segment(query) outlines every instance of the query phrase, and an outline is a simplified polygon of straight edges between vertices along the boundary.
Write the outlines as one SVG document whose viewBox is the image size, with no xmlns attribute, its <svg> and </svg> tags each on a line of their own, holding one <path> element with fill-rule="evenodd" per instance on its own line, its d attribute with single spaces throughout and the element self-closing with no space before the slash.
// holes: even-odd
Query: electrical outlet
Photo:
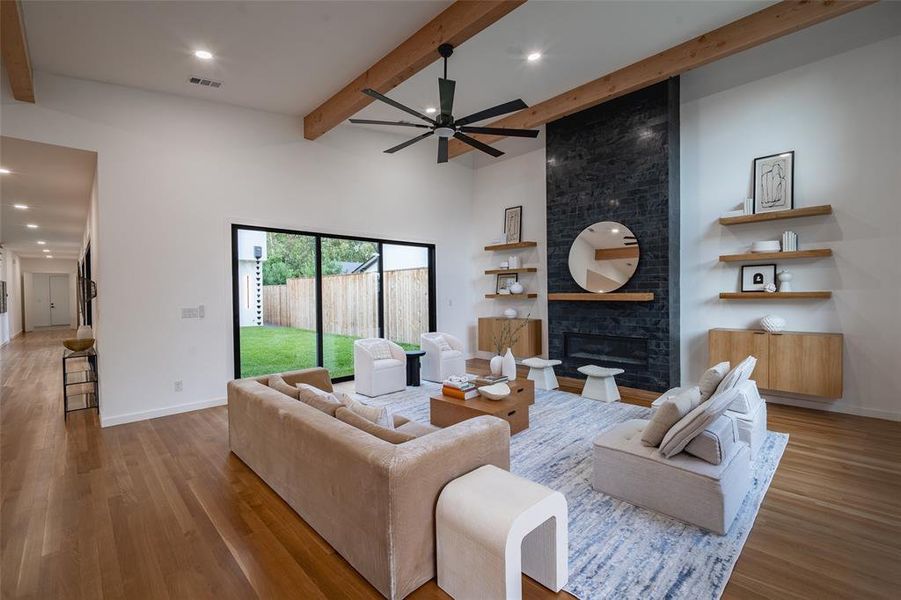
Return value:
<svg viewBox="0 0 901 600">
<path fill-rule="evenodd" d="M 181 380 L 176 380 L 174 383 L 174 391 L 177 392 L 181 392 L 183 389 L 183 381 Z"/>
<path fill-rule="evenodd" d="M 200 318 L 199 309 L 194 307 L 188 308 L 181 308 L 181 319 L 193 319 Z"/>
<path fill-rule="evenodd" d="M 202 319 L 205 318 L 205 305 L 201 304 L 202 305 L 199 305 L 197 309 L 198 313 L 198 318 Z"/>
</svg>

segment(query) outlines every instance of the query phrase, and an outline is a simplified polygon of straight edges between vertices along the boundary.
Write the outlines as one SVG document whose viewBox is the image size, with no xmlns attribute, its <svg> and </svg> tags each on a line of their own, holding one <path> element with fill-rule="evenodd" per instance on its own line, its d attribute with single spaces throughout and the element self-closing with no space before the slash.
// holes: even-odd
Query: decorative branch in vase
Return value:
<svg viewBox="0 0 901 600">
<path fill-rule="evenodd" d="M 512 353 L 512 346 L 516 342 L 519 333 L 528 323 L 530 312 L 524 319 L 505 319 L 500 326 L 495 331 L 492 337 L 492 344 L 495 349 L 495 355 L 490 362 L 490 368 L 493 375 L 505 374 L 511 381 L 516 379 L 515 366 L 515 362 Z M 501 355 L 505 350 L 510 355 L 505 366 L 504 362 L 505 357 Z"/>
</svg>

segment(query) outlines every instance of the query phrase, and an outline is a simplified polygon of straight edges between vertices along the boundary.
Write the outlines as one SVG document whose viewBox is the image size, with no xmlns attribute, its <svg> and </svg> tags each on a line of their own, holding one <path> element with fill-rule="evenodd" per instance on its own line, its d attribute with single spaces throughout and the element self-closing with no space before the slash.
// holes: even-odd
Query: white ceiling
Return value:
<svg viewBox="0 0 901 600">
<path fill-rule="evenodd" d="M 90 197 L 96 165 L 96 153 L 2 136 L 0 140 L 0 165 L 13 173 L 0 175 L 0 244 L 23 257 L 38 257 L 43 255 L 42 249 L 48 249 L 54 258 L 78 258 L 80 251 L 90 206 Z M 18 203 L 28 205 L 28 210 L 18 210 L 12 206 Z M 38 229 L 27 229 L 28 222 L 39 225 Z M 37 245 L 38 240 L 46 241 L 46 245 Z"/>
</svg>

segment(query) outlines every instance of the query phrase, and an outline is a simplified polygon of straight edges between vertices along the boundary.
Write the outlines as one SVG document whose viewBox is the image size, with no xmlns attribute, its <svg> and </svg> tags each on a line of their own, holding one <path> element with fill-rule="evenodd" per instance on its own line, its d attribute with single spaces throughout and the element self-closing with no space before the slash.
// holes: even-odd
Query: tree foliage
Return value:
<svg viewBox="0 0 901 600">
<path fill-rule="evenodd" d="M 288 278 L 297 278 L 314 277 L 316 272 L 315 253 L 315 238 L 308 236 L 271 232 L 267 234 L 267 259 L 263 264 L 263 285 L 277 285 L 284 284 Z M 377 253 L 377 247 L 375 243 L 333 238 L 322 238 L 322 268 L 323 276 L 342 273 L 342 262 L 363 263 Z"/>
</svg>

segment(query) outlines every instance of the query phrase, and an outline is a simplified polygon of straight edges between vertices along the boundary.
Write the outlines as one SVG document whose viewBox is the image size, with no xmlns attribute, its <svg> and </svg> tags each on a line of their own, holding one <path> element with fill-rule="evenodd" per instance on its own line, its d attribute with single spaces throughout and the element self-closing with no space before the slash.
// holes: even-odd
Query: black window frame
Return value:
<svg viewBox="0 0 901 600">
<path fill-rule="evenodd" d="M 383 250 L 385 244 L 426 248 L 428 256 L 428 289 L 429 331 L 437 331 L 437 325 L 436 245 L 432 243 L 416 242 L 330 233 L 298 230 L 266 226 L 231 223 L 231 257 L 233 320 L 233 362 L 235 379 L 241 378 L 240 333 L 240 304 L 238 242 L 238 232 L 242 230 L 259 231 L 313 237 L 315 245 L 316 269 L 315 277 L 316 305 L 316 350 L 318 367 L 324 367 L 322 284 L 322 255 L 321 251 L 323 238 L 350 240 L 377 244 L 379 284 L 378 305 L 378 335 L 383 338 L 385 321 Z M 354 375 L 331 378 L 334 383 L 352 380 Z"/>
</svg>

